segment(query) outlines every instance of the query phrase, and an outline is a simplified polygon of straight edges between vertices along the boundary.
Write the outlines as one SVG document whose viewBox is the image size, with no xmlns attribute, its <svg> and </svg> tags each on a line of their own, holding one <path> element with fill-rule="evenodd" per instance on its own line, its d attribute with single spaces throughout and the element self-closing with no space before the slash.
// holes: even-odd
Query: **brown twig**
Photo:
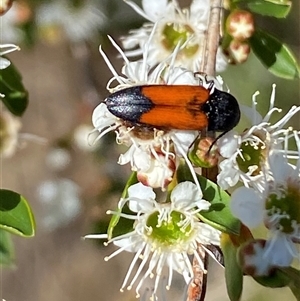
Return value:
<svg viewBox="0 0 300 301">
<path fill-rule="evenodd" d="M 187 301 L 203 301 L 205 297 L 206 291 L 207 275 L 199 265 L 198 261 L 195 257 L 193 260 L 193 266 L 194 278 L 190 285 L 188 289 L 188 292 Z M 208 260 L 207 255 L 203 247 L 199 244 L 198 246 L 198 250 L 197 251 L 200 257 L 203 261 L 205 269 L 206 269 L 208 264 Z"/>
<path fill-rule="evenodd" d="M 202 71 L 208 75 L 215 76 L 216 56 L 219 44 L 220 32 L 220 20 L 222 0 L 210 0 L 211 9 L 209 23 L 208 28 L 207 39 L 205 42 L 205 53 L 203 67 L 204 67 Z M 197 260 L 194 258 L 193 262 L 193 266 L 194 278 L 188 289 L 188 294 L 187 301 L 203 301 L 205 297 L 207 276 L 204 272 L 199 265 Z M 218 171 L 218 167 L 207 169 L 202 169 L 202 175 L 211 180 L 215 182 L 217 177 Z M 198 246 L 198 254 L 203 261 L 206 269 L 208 262 L 208 255 L 200 244 Z"/>
<path fill-rule="evenodd" d="M 222 0 L 210 0 L 211 9 L 207 37 L 206 43 L 204 63 L 204 73 L 211 76 L 215 76 L 216 62 L 216 56 L 219 45 L 220 33 L 220 25 L 222 5 Z M 216 183 L 218 171 L 217 166 L 212 168 L 202 170 L 202 175 Z M 215 133 L 206 133 L 206 135 L 215 138 Z"/>
<path fill-rule="evenodd" d="M 219 44 L 220 32 L 220 18 L 222 6 L 222 0 L 211 0 L 210 3 L 211 9 L 209 23 L 208 28 L 209 28 L 207 37 L 205 53 L 205 60 L 204 69 L 203 71 L 208 75 L 215 76 L 216 56 Z"/>
</svg>

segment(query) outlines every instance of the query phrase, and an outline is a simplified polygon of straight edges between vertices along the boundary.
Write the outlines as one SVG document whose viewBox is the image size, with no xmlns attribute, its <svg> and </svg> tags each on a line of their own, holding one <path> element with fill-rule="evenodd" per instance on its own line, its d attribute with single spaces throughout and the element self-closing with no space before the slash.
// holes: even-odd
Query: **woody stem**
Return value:
<svg viewBox="0 0 300 301">
<path fill-rule="evenodd" d="M 216 66 L 216 56 L 219 44 L 220 34 L 220 25 L 222 5 L 222 0 L 210 0 L 210 5 L 211 9 L 206 42 L 205 53 L 203 65 L 203 72 L 208 75 L 215 76 Z M 206 274 L 199 267 L 198 261 L 194 258 L 193 262 L 193 266 L 194 278 L 189 286 L 188 291 L 187 301 L 203 301 L 205 297 L 206 289 Z M 202 175 L 208 179 L 213 180 L 211 181 L 216 182 L 217 178 L 218 170 L 217 166 L 209 169 L 202 168 Z M 198 246 L 198 253 L 200 257 L 203 261 L 206 269 L 208 262 L 207 254 L 200 244 Z M 215 133 L 210 133 L 211 136 L 215 137 Z"/>
<path fill-rule="evenodd" d="M 211 8 L 210 13 L 210 17 L 208 27 L 204 63 L 204 70 L 203 68 L 204 73 L 211 76 L 215 76 L 216 68 L 216 59 L 217 51 L 219 46 L 220 34 L 220 26 L 222 7 L 222 0 L 210 0 L 210 6 Z M 215 167 L 211 168 L 202 170 L 202 175 L 208 179 L 209 179 L 215 183 L 217 179 L 218 169 L 219 168 Z M 215 133 L 213 132 L 211 133 L 206 133 L 206 136 L 211 136 L 209 137 L 215 138 Z"/>
<path fill-rule="evenodd" d="M 216 56 L 219 44 L 220 34 L 220 25 L 222 6 L 222 0 L 210 0 L 210 5 L 211 9 L 206 43 L 205 56 L 204 72 L 208 75 L 215 76 Z"/>
</svg>

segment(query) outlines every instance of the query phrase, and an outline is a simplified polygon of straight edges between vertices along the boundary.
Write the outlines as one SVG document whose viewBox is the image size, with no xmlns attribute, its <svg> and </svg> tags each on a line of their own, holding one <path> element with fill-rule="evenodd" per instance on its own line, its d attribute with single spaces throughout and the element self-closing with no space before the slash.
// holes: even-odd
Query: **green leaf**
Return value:
<svg viewBox="0 0 300 301">
<path fill-rule="evenodd" d="M 19 194 L 15 192 L 9 190 L 1 189 L 0 192 L 0 228 L 21 236 L 28 237 L 34 236 L 35 230 L 35 224 L 33 214 L 30 207 L 25 199 Z"/>
<path fill-rule="evenodd" d="M 255 33 L 250 39 L 250 44 L 253 51 L 258 58 L 267 68 L 270 72 L 279 77 L 287 79 L 294 79 L 299 77 L 299 67 L 294 56 L 288 46 L 279 41 L 278 39 L 266 32 L 260 29 L 256 29 Z"/>
<path fill-rule="evenodd" d="M 133 222 L 127 219 L 122 219 L 122 223 L 119 224 L 120 220 L 120 216 L 119 213 L 121 213 L 121 209 L 118 208 L 116 211 L 116 214 L 113 215 L 109 223 L 108 230 L 107 229 L 108 239 L 110 239 L 118 235 L 124 234 L 133 228 Z M 122 193 L 121 199 L 122 198 L 127 198 L 128 196 L 128 188 L 132 185 L 138 182 L 136 172 L 133 172 L 127 182 Z M 126 213 L 131 213 L 130 211 L 126 210 L 126 207 L 125 209 Z"/>
<path fill-rule="evenodd" d="M 228 295 L 231 301 L 239 301 L 242 293 L 243 285 L 243 273 L 238 263 L 237 259 L 237 255 L 238 245 L 236 245 L 229 235 L 225 233 L 222 233 L 221 238 L 221 246 L 223 253 L 224 257 L 225 269 L 225 276 L 226 284 Z"/>
<path fill-rule="evenodd" d="M 273 0 L 246 0 L 246 5 L 250 11 L 259 14 L 266 16 L 274 17 L 279 18 L 285 18 L 289 13 L 291 9 L 291 5 L 292 5 L 291 1 Z"/>
<path fill-rule="evenodd" d="M 128 188 L 133 185 L 137 183 L 138 183 L 137 177 L 137 173 L 136 172 L 132 172 L 132 173 L 129 178 L 123 190 L 121 197 L 123 198 L 127 198 L 128 196 Z"/>
<path fill-rule="evenodd" d="M 5 96 L 0 98 L 11 113 L 17 116 L 21 116 L 27 108 L 28 102 L 28 93 L 25 89 L 23 85 L 21 76 L 15 67 L 14 68 L 12 62 L 10 66 L 4 69 L 0 70 L 0 93 Z"/>
<path fill-rule="evenodd" d="M 14 260 L 14 250 L 13 245 L 10 234 L 8 232 L 1 229 L 0 230 L 0 265 L 7 265 L 9 266 L 13 264 Z"/>
<path fill-rule="evenodd" d="M 201 219 L 208 224 L 209 224 L 223 232 L 235 234 L 239 234 L 240 230 L 240 221 L 232 215 L 229 207 L 230 197 L 228 194 L 217 185 L 211 181 L 197 174 L 197 178 L 203 193 L 203 198 L 211 203 L 209 211 L 199 213 Z M 194 182 L 192 175 L 187 165 L 184 163 L 179 166 L 177 173 L 177 178 L 178 182 L 190 181 Z"/>
</svg>

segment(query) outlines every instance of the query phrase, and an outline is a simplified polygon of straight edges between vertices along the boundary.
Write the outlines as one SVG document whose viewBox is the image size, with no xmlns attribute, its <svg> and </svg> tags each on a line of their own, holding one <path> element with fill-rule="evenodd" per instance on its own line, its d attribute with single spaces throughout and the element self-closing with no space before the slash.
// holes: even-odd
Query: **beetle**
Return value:
<svg viewBox="0 0 300 301">
<path fill-rule="evenodd" d="M 209 131 L 213 131 L 226 133 L 236 126 L 240 119 L 240 111 L 238 103 L 235 97 L 228 93 L 215 88 L 211 94 L 211 87 L 207 88 L 202 86 L 182 85 L 141 85 L 126 88 L 116 92 L 107 97 L 105 101 L 108 110 L 115 116 L 134 125 L 163 129 L 196 130 L 200 131 L 206 129 Z"/>
</svg>

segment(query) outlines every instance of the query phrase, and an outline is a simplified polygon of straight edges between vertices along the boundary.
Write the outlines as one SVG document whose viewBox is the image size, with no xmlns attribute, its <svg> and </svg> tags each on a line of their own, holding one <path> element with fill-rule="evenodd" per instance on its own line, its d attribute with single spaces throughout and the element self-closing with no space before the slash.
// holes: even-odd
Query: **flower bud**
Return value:
<svg viewBox="0 0 300 301">
<path fill-rule="evenodd" d="M 253 34 L 255 29 L 253 15 L 249 12 L 242 10 L 234 10 L 228 17 L 226 21 L 226 28 L 228 33 L 235 39 L 243 41 L 244 40 L 250 38 Z"/>
<path fill-rule="evenodd" d="M 234 40 L 236 39 L 232 40 L 229 46 L 228 50 L 230 58 L 230 62 L 233 64 L 244 63 L 248 58 L 250 51 L 250 47 L 248 43 L 244 41 Z"/>
<path fill-rule="evenodd" d="M 256 240 L 250 241 L 245 244 L 239 249 L 238 258 L 240 264 L 243 272 L 248 275 L 255 277 L 264 276 L 270 276 L 274 270 L 274 266 L 270 264 L 268 260 L 266 260 L 265 255 L 265 247 L 266 241 L 262 239 L 258 239 Z"/>
<path fill-rule="evenodd" d="M 219 154 L 216 146 L 212 145 L 215 141 L 215 139 L 210 137 L 204 137 L 199 140 L 197 144 L 196 142 L 193 150 L 190 154 L 190 159 L 195 165 L 199 167 L 210 168 L 216 166 L 218 162 Z"/>
<path fill-rule="evenodd" d="M 32 20 L 33 18 L 33 13 L 28 3 L 24 1 L 19 1 L 15 3 L 16 5 L 16 23 L 21 25 L 26 23 Z"/>
<path fill-rule="evenodd" d="M 3 16 L 11 7 L 13 3 L 13 0 L 1 0 L 0 3 L 0 16 Z"/>
<path fill-rule="evenodd" d="M 160 150 L 156 150 L 158 156 L 157 158 L 151 155 L 150 163 L 150 167 L 145 171 L 137 171 L 137 178 L 143 185 L 148 186 L 154 188 L 160 188 L 164 189 L 171 183 L 174 173 L 176 169 L 175 158 L 171 157 L 166 158 L 166 157 Z"/>
</svg>

